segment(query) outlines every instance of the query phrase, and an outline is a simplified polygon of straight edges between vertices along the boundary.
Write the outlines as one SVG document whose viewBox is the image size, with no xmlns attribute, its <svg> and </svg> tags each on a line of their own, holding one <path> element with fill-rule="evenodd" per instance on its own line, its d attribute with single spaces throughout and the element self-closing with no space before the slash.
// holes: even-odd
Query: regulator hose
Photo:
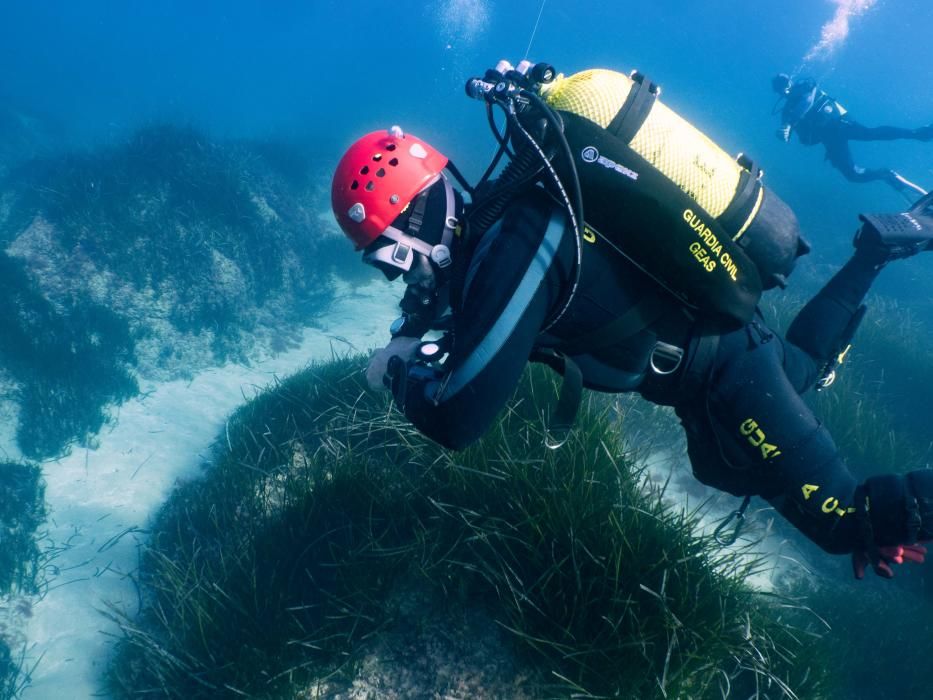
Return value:
<svg viewBox="0 0 933 700">
<path fill-rule="evenodd" d="M 539 156 L 531 147 L 525 147 L 517 150 L 515 157 L 508 162 L 499 176 L 481 191 L 477 191 L 478 199 L 469 206 L 466 216 L 470 229 L 470 238 L 477 241 L 500 216 L 506 206 L 511 200 L 511 195 L 515 187 L 524 181 L 532 179 L 541 168 Z"/>
</svg>

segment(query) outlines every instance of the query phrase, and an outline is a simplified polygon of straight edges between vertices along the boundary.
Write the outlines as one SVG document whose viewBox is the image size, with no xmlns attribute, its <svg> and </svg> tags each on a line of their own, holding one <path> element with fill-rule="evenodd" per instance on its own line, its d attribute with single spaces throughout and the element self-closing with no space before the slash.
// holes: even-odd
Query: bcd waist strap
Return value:
<svg viewBox="0 0 933 700">
<path fill-rule="evenodd" d="M 649 292 L 620 316 L 602 327 L 588 333 L 576 336 L 571 340 L 560 342 L 559 349 L 568 355 L 575 355 L 589 353 L 618 344 L 636 335 L 656 322 L 671 306 L 658 294 Z"/>
</svg>

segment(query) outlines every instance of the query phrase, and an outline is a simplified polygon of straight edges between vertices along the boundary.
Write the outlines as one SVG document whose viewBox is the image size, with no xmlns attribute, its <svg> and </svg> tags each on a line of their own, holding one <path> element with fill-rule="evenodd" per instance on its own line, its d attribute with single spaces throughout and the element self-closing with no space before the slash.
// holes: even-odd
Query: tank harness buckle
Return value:
<svg viewBox="0 0 933 700">
<path fill-rule="evenodd" d="M 684 356 L 684 352 L 683 348 L 667 343 L 661 341 L 657 341 L 649 356 L 649 364 L 653 372 L 658 375 L 664 376 L 673 374 L 679 369 L 683 361 Z"/>
</svg>

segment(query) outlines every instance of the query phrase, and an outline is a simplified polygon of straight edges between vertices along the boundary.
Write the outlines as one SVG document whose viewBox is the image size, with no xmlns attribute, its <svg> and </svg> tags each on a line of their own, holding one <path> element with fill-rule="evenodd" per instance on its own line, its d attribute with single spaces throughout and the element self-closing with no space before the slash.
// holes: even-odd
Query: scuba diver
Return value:
<svg viewBox="0 0 933 700">
<path fill-rule="evenodd" d="M 776 133 L 779 139 L 789 143 L 791 131 L 796 132 L 800 142 L 806 145 L 824 144 L 826 159 L 851 182 L 883 181 L 907 198 L 925 195 L 925 190 L 893 170 L 886 168 L 869 169 L 855 164 L 848 141 L 880 141 L 909 139 L 927 142 L 933 140 L 933 124 L 913 129 L 890 126 L 867 127 L 854 120 L 840 103 L 823 91 L 812 78 L 794 79 L 783 73 L 772 78 L 772 88 L 780 96 L 773 113 L 783 101 L 781 116 L 781 126 Z"/>
<path fill-rule="evenodd" d="M 929 249 L 933 240 L 933 194 L 903 215 L 865 215 L 854 240 L 855 254 L 797 315 L 784 339 L 768 327 L 757 304 L 763 289 L 782 285 L 796 258 L 808 251 L 790 207 L 761 183 L 760 173 L 747 158 L 738 163 L 658 100 L 659 88 L 645 77 L 593 69 L 564 78 L 546 64 L 501 64 L 467 85 L 469 94 L 505 111 L 507 128 L 496 137 L 511 161 L 491 180 L 498 155 L 477 186 L 471 186 L 449 159 L 427 143 L 397 127 L 364 135 L 341 158 L 332 181 L 332 207 L 339 225 L 368 264 L 407 284 L 388 346 L 373 353 L 366 374 L 371 387 L 390 389 L 397 407 L 427 437 L 450 449 L 463 449 L 483 435 L 507 403 L 528 361 L 545 362 L 565 377 L 548 426 L 552 447 L 558 448 L 573 419 L 583 388 L 604 392 L 636 392 L 651 402 L 672 407 L 684 426 L 692 469 L 699 481 L 740 497 L 761 496 L 826 552 L 851 554 L 855 576 L 861 579 L 868 565 L 880 576 L 891 578 L 894 564 L 924 561 L 924 541 L 933 538 L 933 469 L 871 477 L 860 483 L 849 473 L 829 434 L 799 395 L 816 386 L 829 385 L 865 310 L 862 301 L 877 275 L 891 261 Z"/>
</svg>

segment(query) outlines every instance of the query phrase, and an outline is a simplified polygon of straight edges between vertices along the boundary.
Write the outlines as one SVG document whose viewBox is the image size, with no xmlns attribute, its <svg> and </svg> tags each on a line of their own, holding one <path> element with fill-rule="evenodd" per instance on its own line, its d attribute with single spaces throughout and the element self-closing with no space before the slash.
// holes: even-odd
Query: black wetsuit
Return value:
<svg viewBox="0 0 933 700">
<path fill-rule="evenodd" d="M 789 92 L 782 113 L 782 124 L 784 129 L 791 128 L 796 132 L 800 141 L 808 146 L 821 143 L 825 146 L 826 159 L 849 180 L 855 182 L 884 181 L 901 191 L 904 187 L 894 171 L 886 168 L 869 169 L 855 164 L 848 141 L 882 141 L 902 139 L 933 140 L 933 127 L 929 126 L 912 129 L 890 126 L 867 127 L 852 119 L 842 105 L 819 88 L 813 79 L 802 79 L 794 83 Z"/>
<path fill-rule="evenodd" d="M 702 482 L 737 495 L 759 495 L 770 501 L 783 515 L 827 551 L 841 553 L 863 548 L 865 542 L 900 544 L 930 537 L 933 507 L 915 494 L 933 495 L 933 470 L 876 478 L 860 485 L 845 467 L 829 434 L 799 396 L 813 386 L 826 359 L 835 355 L 840 337 L 881 266 L 857 254 L 799 314 L 785 340 L 768 328 L 760 315 L 746 326 L 716 335 L 703 367 L 697 368 L 701 345 L 709 349 L 709 326 L 676 309 L 633 337 L 588 355 L 574 350 L 586 387 L 606 391 L 638 391 L 653 401 L 673 405 L 686 430 L 689 454 L 696 477 Z M 406 386 L 404 409 L 409 419 L 426 435 L 449 448 L 460 449 L 482 436 L 509 399 L 534 347 L 544 338 L 578 339 L 608 324 L 633 306 L 651 287 L 639 271 L 598 238 L 582 242 L 582 274 L 570 308 L 545 336 L 540 335 L 547 322 L 561 309 L 574 279 L 576 243 L 562 210 L 539 191 L 520 200 L 485 234 L 471 259 L 463 288 L 462 307 L 454 316 L 454 343 L 442 370 L 433 374 L 418 364 L 409 366 Z M 680 371 L 663 378 L 649 369 L 649 355 L 659 340 L 687 350 Z M 691 384 L 682 380 L 687 372 L 698 372 L 704 381 Z M 865 514 L 865 496 L 872 497 L 871 517 Z"/>
</svg>

